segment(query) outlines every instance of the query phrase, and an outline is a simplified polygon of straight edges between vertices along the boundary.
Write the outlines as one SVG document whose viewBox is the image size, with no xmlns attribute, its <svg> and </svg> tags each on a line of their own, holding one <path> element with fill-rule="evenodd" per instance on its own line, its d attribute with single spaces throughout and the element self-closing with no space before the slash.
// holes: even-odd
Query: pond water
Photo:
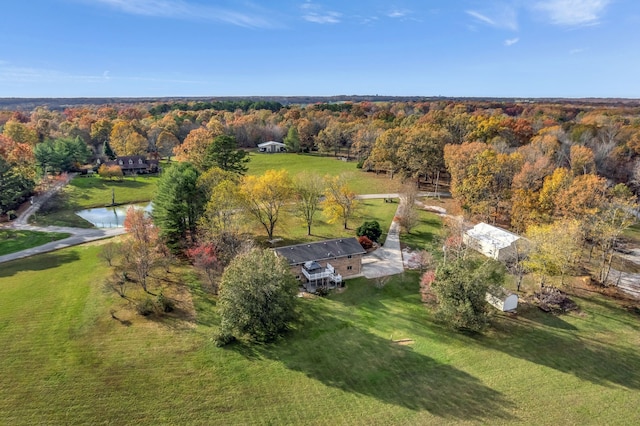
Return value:
<svg viewBox="0 0 640 426">
<path fill-rule="evenodd" d="M 122 206 L 86 209 L 75 213 L 98 228 L 116 228 L 123 227 L 123 225 L 127 209 L 132 205 L 121 205 Z M 133 206 L 144 210 L 149 213 L 152 211 L 152 203 L 147 203 L 149 204 L 134 205 Z"/>
</svg>

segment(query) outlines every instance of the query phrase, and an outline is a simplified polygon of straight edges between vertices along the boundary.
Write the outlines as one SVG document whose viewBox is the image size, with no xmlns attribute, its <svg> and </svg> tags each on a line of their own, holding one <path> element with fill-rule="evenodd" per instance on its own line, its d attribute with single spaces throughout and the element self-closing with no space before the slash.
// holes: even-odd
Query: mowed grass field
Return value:
<svg viewBox="0 0 640 426">
<path fill-rule="evenodd" d="M 492 330 L 481 337 L 455 333 L 439 326 L 418 299 L 418 274 L 409 272 L 394 278 L 381 290 L 365 279 L 349 280 L 345 291 L 326 298 L 300 299 L 302 321 L 280 341 L 269 345 L 215 347 L 212 338 L 219 324 L 215 299 L 200 291 L 185 271 L 172 272 L 176 283 L 191 290 L 192 313 L 184 318 L 148 319 L 131 313 L 130 320 L 122 321 L 128 303 L 102 285 L 107 268 L 96 259 L 100 246 L 88 245 L 0 265 L 0 424 L 358 424 L 367 425 L 469 423 L 582 424 L 638 424 L 640 420 L 640 316 L 594 293 L 584 292 L 574 297 L 582 312 L 557 318 L 523 305 L 515 316 L 495 315 Z"/>
<path fill-rule="evenodd" d="M 27 249 L 69 237 L 72 234 L 64 233 L 46 232 L 19 230 L 0 229 L 0 255 L 3 255 Z"/>
<path fill-rule="evenodd" d="M 268 154 L 251 152 L 248 173 L 254 175 L 260 175 L 271 168 L 275 170 L 284 169 L 293 177 L 302 172 L 315 172 L 322 176 L 328 175 L 335 176 L 345 173 L 349 173 L 351 189 L 358 194 L 396 193 L 400 191 L 400 182 L 399 178 L 391 179 L 382 174 L 378 175 L 358 169 L 356 161 L 344 162 L 335 157 L 302 154 L 286 153 Z"/>
</svg>

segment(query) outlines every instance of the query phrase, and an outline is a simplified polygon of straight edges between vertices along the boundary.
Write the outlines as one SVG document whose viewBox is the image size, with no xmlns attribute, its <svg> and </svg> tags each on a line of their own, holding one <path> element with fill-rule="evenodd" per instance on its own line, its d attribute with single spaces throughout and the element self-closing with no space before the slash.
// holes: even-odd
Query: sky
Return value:
<svg viewBox="0 0 640 426">
<path fill-rule="evenodd" d="M 640 98 L 640 0 L 237 0 L 4 0 L 0 30 L 0 97 L 304 96 L 361 95 L 536 98 L 540 97 L 607 97 Z"/>
</svg>

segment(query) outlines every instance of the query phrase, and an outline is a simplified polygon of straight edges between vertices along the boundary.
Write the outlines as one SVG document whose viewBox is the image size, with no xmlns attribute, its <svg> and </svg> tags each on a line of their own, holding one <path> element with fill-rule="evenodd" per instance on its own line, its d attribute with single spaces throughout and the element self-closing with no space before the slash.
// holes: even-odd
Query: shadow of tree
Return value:
<svg viewBox="0 0 640 426">
<path fill-rule="evenodd" d="M 602 386 L 620 385 L 630 389 L 640 389 L 640 354 L 628 348 L 610 343 L 606 343 L 580 336 L 570 330 L 567 332 L 561 329 L 552 329 L 516 319 L 505 319 L 505 323 L 501 327 L 501 335 L 495 336 L 474 336 L 474 340 L 480 345 L 503 352 L 511 356 L 519 358 L 563 372 Z"/>
<path fill-rule="evenodd" d="M 30 257 L 4 263 L 0 265 L 0 277 L 7 277 L 12 276 L 19 272 L 26 271 L 41 271 L 58 267 L 65 264 L 79 260 L 79 256 L 77 252 L 73 251 L 66 251 L 62 252 L 53 252 L 37 255 L 37 261 Z"/>
<path fill-rule="evenodd" d="M 370 396 L 383 402 L 418 411 L 425 410 L 444 419 L 472 421 L 516 420 L 511 412 L 514 406 L 505 396 L 487 386 L 469 374 L 416 352 L 407 346 L 402 346 L 353 326 L 349 323 L 324 314 L 321 309 L 311 308 L 306 320 L 314 323 L 307 325 L 311 331 L 302 327 L 295 337 L 277 345 L 253 346 L 242 344 L 233 344 L 230 348 L 250 359 L 265 358 L 278 360 L 288 368 L 302 373 L 329 386 L 348 392 Z"/>
<path fill-rule="evenodd" d="M 560 316 L 549 313 L 542 312 L 540 309 L 534 306 L 521 303 L 518 307 L 518 316 L 543 326 L 565 330 L 578 330 L 578 328 L 571 324 L 563 320 Z"/>
</svg>

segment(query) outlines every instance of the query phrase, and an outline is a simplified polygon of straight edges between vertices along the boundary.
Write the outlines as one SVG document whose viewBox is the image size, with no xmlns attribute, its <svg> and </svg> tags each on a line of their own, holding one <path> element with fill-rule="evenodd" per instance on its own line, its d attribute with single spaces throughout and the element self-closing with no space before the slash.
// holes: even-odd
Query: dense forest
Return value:
<svg viewBox="0 0 640 426">
<path fill-rule="evenodd" d="M 547 223 L 557 218 L 587 214 L 599 198 L 610 199 L 612 189 L 621 183 L 636 195 L 640 187 L 640 106 L 628 101 L 539 101 L 463 100 L 330 102 L 291 104 L 272 99 L 174 100 L 164 99 L 59 108 L 38 106 L 30 110 L 0 111 L 0 214 L 14 209 L 31 194 L 43 174 L 77 170 L 83 165 L 108 156 L 156 153 L 160 156 L 198 163 L 215 137 L 221 135 L 233 136 L 240 147 L 253 149 L 259 143 L 271 140 L 284 141 L 291 152 L 320 152 L 354 159 L 365 170 L 386 173 L 401 180 L 432 181 L 445 177 L 450 181 L 452 194 L 468 214 L 523 231 L 528 225 Z"/>
</svg>

